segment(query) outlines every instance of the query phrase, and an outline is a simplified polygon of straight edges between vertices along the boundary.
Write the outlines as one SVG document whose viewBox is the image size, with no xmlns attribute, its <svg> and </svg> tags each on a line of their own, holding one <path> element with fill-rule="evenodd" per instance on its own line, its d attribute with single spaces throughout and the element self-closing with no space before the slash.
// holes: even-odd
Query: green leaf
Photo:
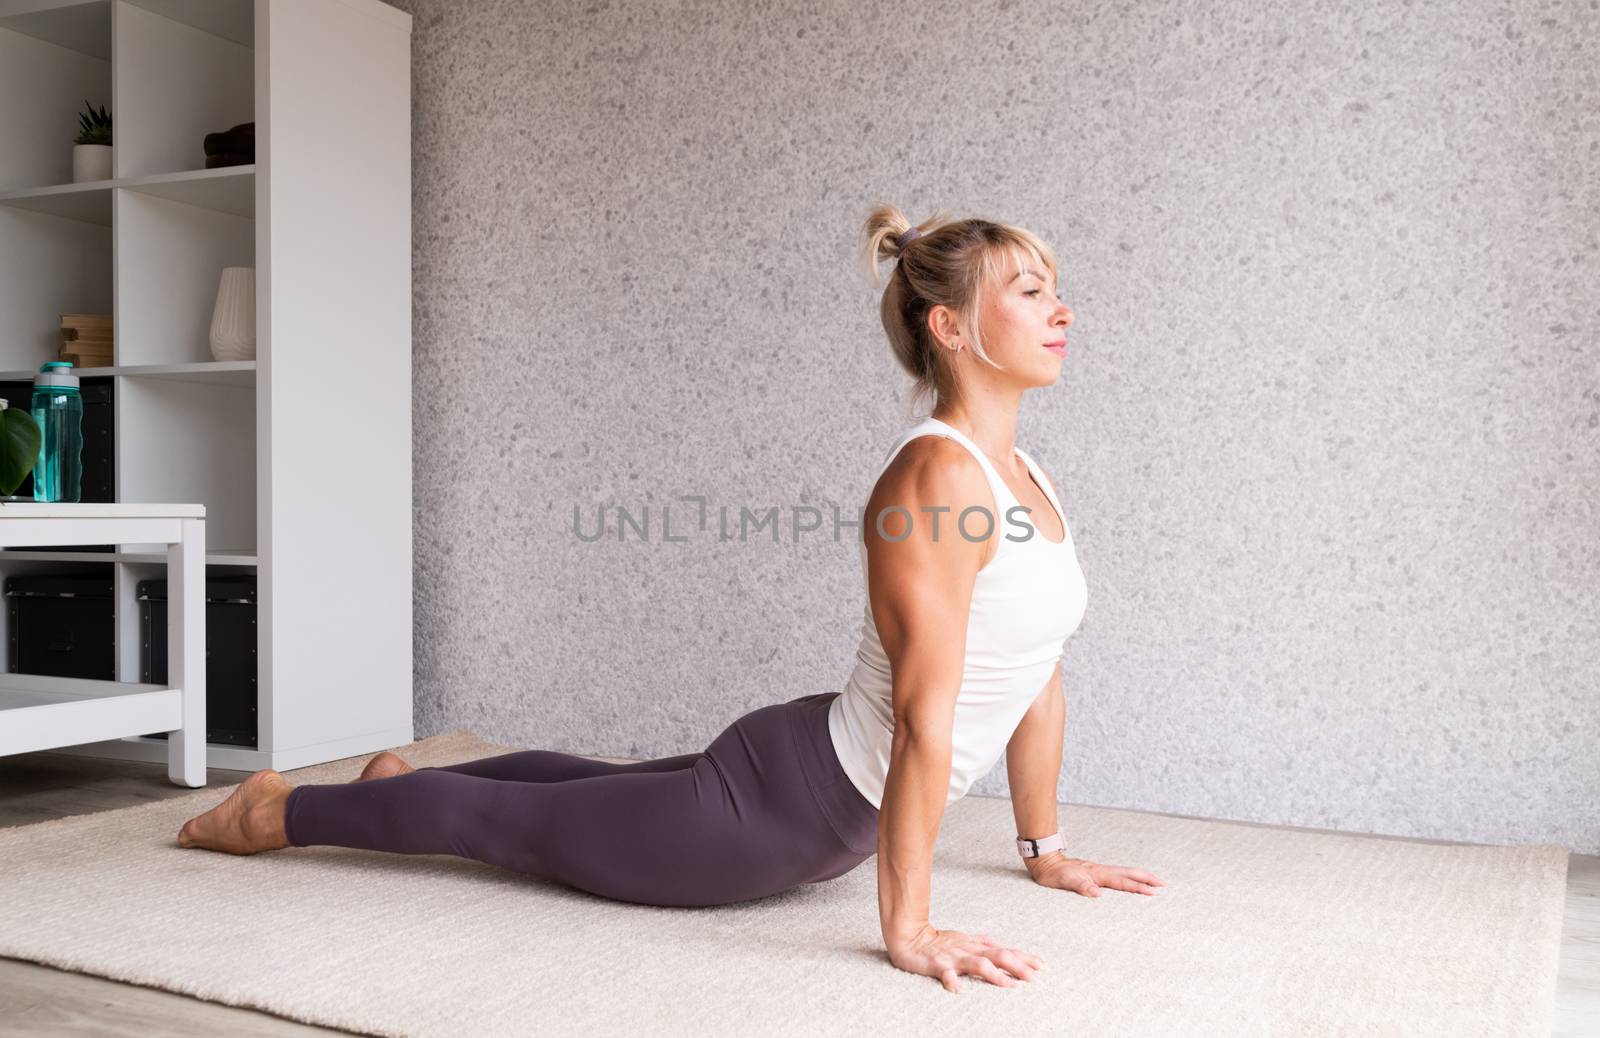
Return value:
<svg viewBox="0 0 1600 1038">
<path fill-rule="evenodd" d="M 40 429 L 29 411 L 14 407 L 0 408 L 0 495 L 13 495 L 37 462 L 42 440 Z"/>
</svg>

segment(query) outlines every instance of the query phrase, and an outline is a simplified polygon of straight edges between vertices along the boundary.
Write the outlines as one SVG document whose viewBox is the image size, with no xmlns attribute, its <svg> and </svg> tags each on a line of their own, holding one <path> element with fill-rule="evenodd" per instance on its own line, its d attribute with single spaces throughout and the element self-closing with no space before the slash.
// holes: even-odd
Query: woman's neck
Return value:
<svg viewBox="0 0 1600 1038">
<path fill-rule="evenodd" d="M 991 462 L 1005 471 L 1012 471 L 1014 465 L 1016 414 L 989 411 L 973 414 L 959 407 L 936 407 L 930 416 L 955 428 L 975 443 L 989 458 Z"/>
</svg>

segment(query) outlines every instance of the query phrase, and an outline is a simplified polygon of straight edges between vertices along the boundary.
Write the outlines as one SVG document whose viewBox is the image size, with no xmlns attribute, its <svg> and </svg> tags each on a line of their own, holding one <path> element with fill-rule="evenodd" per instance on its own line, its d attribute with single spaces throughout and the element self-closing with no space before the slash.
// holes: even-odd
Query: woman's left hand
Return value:
<svg viewBox="0 0 1600 1038">
<path fill-rule="evenodd" d="M 1148 871 L 1125 866 L 1099 864 L 1088 860 L 1067 858 L 1058 851 L 1037 858 L 1024 860 L 1034 881 L 1044 886 L 1073 891 L 1088 897 L 1100 897 L 1101 887 L 1152 896 L 1164 883 Z"/>
</svg>

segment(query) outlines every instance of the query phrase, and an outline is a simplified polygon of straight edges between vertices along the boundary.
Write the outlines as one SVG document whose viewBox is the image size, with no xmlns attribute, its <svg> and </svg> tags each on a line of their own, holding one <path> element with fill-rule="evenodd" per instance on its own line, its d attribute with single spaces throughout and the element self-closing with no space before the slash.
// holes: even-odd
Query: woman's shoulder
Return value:
<svg viewBox="0 0 1600 1038">
<path fill-rule="evenodd" d="M 887 487 L 921 498 L 941 496 L 960 499 L 987 497 L 989 490 L 987 478 L 979 462 L 968 449 L 951 437 L 932 432 L 907 440 L 880 474 L 874 494 Z"/>
<path fill-rule="evenodd" d="M 980 463 L 961 443 L 940 434 L 918 436 L 906 442 L 880 475 L 868 501 L 863 537 L 882 519 L 885 535 L 897 540 L 902 535 L 908 518 L 916 529 L 926 529 L 937 540 L 944 539 L 937 532 L 953 530 L 960 517 L 971 507 L 991 509 L 996 498 Z M 888 517 L 899 509 L 903 518 L 896 520 Z M 982 560 L 986 562 L 990 554 L 986 544 Z"/>
<path fill-rule="evenodd" d="M 987 537 L 954 536 L 970 507 L 990 508 L 994 498 L 985 473 L 973 455 L 958 442 L 940 435 L 917 436 L 904 444 L 881 473 L 868 502 L 861 527 L 866 556 L 901 576 L 888 584 L 910 589 L 906 593 L 920 596 L 930 587 L 949 588 L 964 579 L 971 580 L 992 556 L 994 546 Z"/>
</svg>

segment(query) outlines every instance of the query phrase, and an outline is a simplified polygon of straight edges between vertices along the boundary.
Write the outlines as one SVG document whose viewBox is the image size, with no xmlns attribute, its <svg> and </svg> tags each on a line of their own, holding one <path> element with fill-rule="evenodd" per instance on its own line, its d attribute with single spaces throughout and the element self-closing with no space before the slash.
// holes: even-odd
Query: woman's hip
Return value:
<svg viewBox="0 0 1600 1038">
<path fill-rule="evenodd" d="M 752 803 L 814 827 L 837 843 L 844 858 L 862 859 L 876 851 L 877 809 L 856 790 L 839 763 L 828 728 L 828 709 L 840 693 L 827 691 L 752 710 L 731 724 L 711 743 L 706 752 L 723 775 L 736 802 Z"/>
</svg>

